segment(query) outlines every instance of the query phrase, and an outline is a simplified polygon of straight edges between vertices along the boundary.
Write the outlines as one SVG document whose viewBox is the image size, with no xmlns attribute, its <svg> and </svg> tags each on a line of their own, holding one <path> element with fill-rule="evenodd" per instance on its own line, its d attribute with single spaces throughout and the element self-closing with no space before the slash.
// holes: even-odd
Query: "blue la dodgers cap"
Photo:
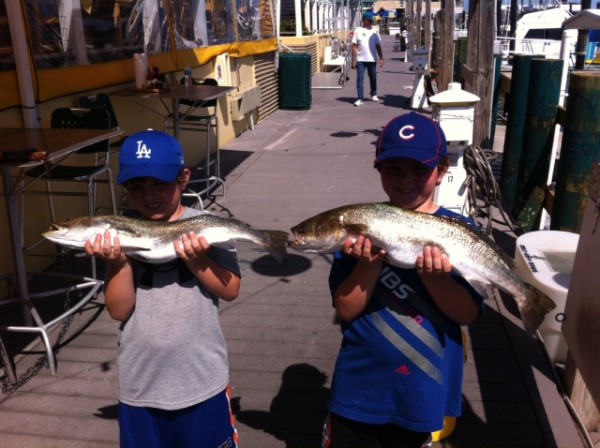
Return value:
<svg viewBox="0 0 600 448">
<path fill-rule="evenodd" d="M 166 133 L 151 129 L 133 134 L 124 141 L 121 148 L 119 157 L 120 169 L 117 181 L 119 185 L 135 178 L 151 177 L 166 182 L 175 181 L 184 165 L 183 148 L 177 139 Z"/>
<path fill-rule="evenodd" d="M 383 161 L 395 158 L 407 158 L 415 160 L 431 168 L 435 168 L 441 159 L 447 155 L 447 149 L 446 138 L 443 131 L 438 124 L 429 118 L 414 112 L 410 112 L 392 119 L 384 128 L 377 143 L 375 164 L 376 168 Z"/>
</svg>

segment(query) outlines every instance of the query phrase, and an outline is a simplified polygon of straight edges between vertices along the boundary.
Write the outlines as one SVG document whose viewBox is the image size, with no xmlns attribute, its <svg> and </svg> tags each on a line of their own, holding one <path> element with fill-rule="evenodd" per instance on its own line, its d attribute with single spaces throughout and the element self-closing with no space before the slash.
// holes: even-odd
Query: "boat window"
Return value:
<svg viewBox="0 0 600 448">
<path fill-rule="evenodd" d="M 524 38 L 527 39 L 537 39 L 552 40 L 556 40 L 560 41 L 562 37 L 562 30 L 559 28 L 549 28 L 545 29 L 530 29 L 526 34 Z"/>
<path fill-rule="evenodd" d="M 27 29 L 30 34 L 30 50 L 37 69 L 51 69 L 78 66 L 133 58 L 134 53 L 144 52 L 150 54 L 204 47 L 242 41 L 257 40 L 274 37 L 275 33 L 273 0 L 41 0 L 22 0 Z M 5 3 L 8 0 L 0 0 L 0 71 L 14 70 L 14 58 Z"/>
</svg>

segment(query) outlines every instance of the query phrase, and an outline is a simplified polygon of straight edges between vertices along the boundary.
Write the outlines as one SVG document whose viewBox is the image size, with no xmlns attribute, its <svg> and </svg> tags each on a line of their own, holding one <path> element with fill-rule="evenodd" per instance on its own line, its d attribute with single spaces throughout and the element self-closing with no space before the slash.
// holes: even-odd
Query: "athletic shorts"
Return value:
<svg viewBox="0 0 600 448">
<path fill-rule="evenodd" d="M 238 448 L 238 439 L 230 406 L 228 390 L 224 391 L 201 403 L 179 410 L 165 410 L 153 408 L 132 406 L 119 402 L 120 448 Z"/>
<path fill-rule="evenodd" d="M 396 425 L 390 424 L 375 425 L 358 422 L 331 413 L 328 415 L 323 434 L 322 448 L 421 448 L 427 441 L 431 435 L 429 432 L 425 433 L 412 431 Z"/>
</svg>

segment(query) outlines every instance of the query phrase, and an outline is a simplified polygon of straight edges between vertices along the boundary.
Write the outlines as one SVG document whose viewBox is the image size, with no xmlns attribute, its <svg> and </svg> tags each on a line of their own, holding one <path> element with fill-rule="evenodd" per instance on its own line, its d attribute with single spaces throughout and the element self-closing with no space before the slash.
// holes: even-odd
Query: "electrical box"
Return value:
<svg viewBox="0 0 600 448">
<path fill-rule="evenodd" d="M 429 98 L 429 102 L 433 105 L 432 117 L 440 126 L 445 134 L 450 162 L 450 168 L 440 185 L 436 189 L 433 200 L 439 205 L 466 216 L 470 213 L 470 206 L 468 202 L 468 196 L 467 173 L 464 167 L 464 151 L 472 143 L 473 139 L 475 104 L 479 101 L 479 97 L 461 89 L 460 83 L 450 83 L 447 90 Z"/>
<path fill-rule="evenodd" d="M 469 143 L 465 140 L 447 141 L 448 155 L 450 162 L 450 167 L 447 173 L 444 177 L 440 185 L 436 188 L 434 196 L 434 202 L 457 213 L 467 216 L 470 212 L 470 208 L 467 199 L 468 190 L 467 189 L 467 173 L 464 167 L 464 152 Z"/>
<path fill-rule="evenodd" d="M 412 56 L 413 68 L 415 73 L 419 74 L 423 74 L 427 68 L 429 56 L 429 52 L 424 49 L 418 49 L 413 52 Z"/>
</svg>

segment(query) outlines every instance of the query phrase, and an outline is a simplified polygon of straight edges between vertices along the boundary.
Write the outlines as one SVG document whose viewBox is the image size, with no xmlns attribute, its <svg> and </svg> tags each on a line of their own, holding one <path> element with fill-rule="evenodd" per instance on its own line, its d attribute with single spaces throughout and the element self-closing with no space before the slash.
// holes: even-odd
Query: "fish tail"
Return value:
<svg viewBox="0 0 600 448">
<path fill-rule="evenodd" d="M 263 248 L 268 252 L 276 259 L 280 262 L 287 256 L 287 248 L 289 233 L 277 230 L 263 230 L 264 239 L 264 243 Z"/>
<path fill-rule="evenodd" d="M 556 307 L 555 303 L 546 295 L 534 287 L 529 287 L 526 299 L 519 307 L 525 330 L 530 334 L 535 333 L 542 322 L 546 314 L 551 311 Z"/>
</svg>

